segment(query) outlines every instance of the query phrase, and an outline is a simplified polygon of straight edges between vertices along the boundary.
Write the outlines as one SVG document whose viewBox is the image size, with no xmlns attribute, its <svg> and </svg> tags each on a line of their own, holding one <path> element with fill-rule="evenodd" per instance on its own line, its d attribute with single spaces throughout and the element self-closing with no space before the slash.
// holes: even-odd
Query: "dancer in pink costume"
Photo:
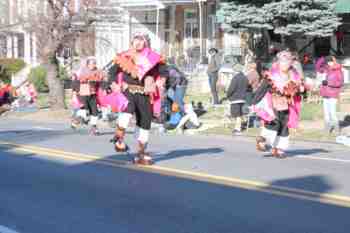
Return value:
<svg viewBox="0 0 350 233">
<path fill-rule="evenodd" d="M 165 83 L 165 77 L 160 77 L 159 67 L 164 64 L 162 57 L 157 53 L 151 50 L 149 46 L 149 42 L 145 34 L 136 33 L 132 40 L 130 49 L 117 55 L 114 61 L 114 66 L 112 66 L 109 72 L 112 76 L 116 86 L 117 84 L 127 100 L 127 106 L 122 114 L 119 115 L 117 126 L 114 139 L 114 147 L 117 152 L 122 152 L 127 150 L 128 148 L 124 141 L 125 130 L 128 127 L 133 114 L 136 118 L 136 127 L 138 146 L 137 156 L 133 159 L 135 164 L 146 165 L 150 165 L 153 163 L 152 158 L 149 154 L 145 152 L 149 139 L 149 133 L 153 117 L 159 117 L 161 104 L 161 93 Z"/>
<path fill-rule="evenodd" d="M 301 107 L 302 98 L 300 94 L 306 90 L 300 74 L 292 67 L 293 57 L 291 53 L 287 51 L 282 51 L 277 56 L 277 62 L 273 64 L 271 69 L 266 78 L 258 89 L 254 101 L 253 109 L 257 114 L 265 123 L 260 135 L 257 139 L 257 149 L 260 151 L 266 151 L 269 144 L 272 148 L 271 152 L 273 157 L 281 158 L 285 158 L 285 152 L 289 146 L 289 128 L 298 128 L 298 124 Z"/>
</svg>

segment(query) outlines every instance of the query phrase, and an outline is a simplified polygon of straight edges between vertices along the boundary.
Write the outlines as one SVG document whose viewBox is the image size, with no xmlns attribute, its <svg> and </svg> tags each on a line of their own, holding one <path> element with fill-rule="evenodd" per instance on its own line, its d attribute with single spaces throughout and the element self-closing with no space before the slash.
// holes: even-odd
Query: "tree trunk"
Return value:
<svg viewBox="0 0 350 233">
<path fill-rule="evenodd" d="M 62 110 L 66 108 L 65 103 L 64 89 L 61 80 L 59 80 L 57 63 L 52 63 L 51 62 L 44 64 L 47 70 L 47 79 L 49 90 L 49 105 L 51 110 Z"/>
<path fill-rule="evenodd" d="M 292 51 L 297 51 L 296 38 L 296 36 L 292 36 L 292 35 L 290 36 L 286 36 L 285 40 L 286 46 L 286 48 L 288 48 Z"/>
</svg>

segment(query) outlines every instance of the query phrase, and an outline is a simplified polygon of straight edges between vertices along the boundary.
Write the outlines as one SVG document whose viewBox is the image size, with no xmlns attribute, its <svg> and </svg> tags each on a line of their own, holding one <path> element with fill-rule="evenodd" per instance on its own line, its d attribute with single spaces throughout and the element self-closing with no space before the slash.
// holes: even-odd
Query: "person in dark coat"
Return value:
<svg viewBox="0 0 350 233">
<path fill-rule="evenodd" d="M 220 69 L 220 65 L 221 65 L 219 60 L 218 51 L 216 48 L 211 48 L 209 51 L 210 56 L 209 61 L 207 72 L 209 79 L 209 84 L 212 96 L 213 104 L 213 105 L 217 105 L 220 103 L 218 94 L 216 86 L 217 86 L 219 69 Z"/>
<path fill-rule="evenodd" d="M 245 75 L 241 72 L 240 72 L 232 79 L 230 85 L 228 89 L 226 98 L 230 101 L 231 105 L 230 107 L 231 109 L 231 117 L 235 118 L 235 126 L 232 134 L 239 135 L 241 134 L 242 126 L 242 122 L 244 113 L 243 111 L 243 107 L 246 101 L 247 91 L 249 85 L 249 81 Z"/>
</svg>

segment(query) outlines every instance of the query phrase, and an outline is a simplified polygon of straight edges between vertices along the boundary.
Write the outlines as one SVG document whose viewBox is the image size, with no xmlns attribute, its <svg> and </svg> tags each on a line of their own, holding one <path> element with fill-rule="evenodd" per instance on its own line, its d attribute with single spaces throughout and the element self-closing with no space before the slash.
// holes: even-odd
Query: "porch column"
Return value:
<svg viewBox="0 0 350 233">
<path fill-rule="evenodd" d="M 160 40 L 159 29 L 159 24 L 160 12 L 160 8 L 161 7 L 157 6 L 156 13 L 156 46 L 155 46 L 157 49 L 159 53 L 161 49 L 160 41 L 162 40 Z"/>
<path fill-rule="evenodd" d="M 132 37 L 132 20 L 130 10 L 128 13 L 128 26 L 129 40 L 128 39 L 129 43 L 130 44 Z"/>
<path fill-rule="evenodd" d="M 14 22 L 13 23 L 14 13 L 14 9 L 13 5 L 14 5 L 12 0 L 10 0 L 9 2 L 8 0 L 9 12 L 9 18 L 8 20 L 9 24 L 13 24 Z"/>
<path fill-rule="evenodd" d="M 200 63 L 203 63 L 203 11 L 202 2 L 205 0 L 198 0 L 199 8 L 199 28 L 200 32 L 199 34 L 200 44 Z"/>
<path fill-rule="evenodd" d="M 160 13 L 160 9 L 157 5 L 156 14 L 156 36 L 158 39 L 159 35 L 159 19 Z"/>
<path fill-rule="evenodd" d="M 122 46 L 118 49 L 129 48 L 130 34 L 130 29 L 129 14 L 127 13 L 123 13 L 123 22 L 125 22 L 122 26 L 122 35 L 123 39 L 122 42 Z"/>
<path fill-rule="evenodd" d="M 30 64 L 31 62 L 31 58 L 30 54 L 31 48 L 31 42 L 30 37 L 31 37 L 30 33 L 24 33 L 24 59 L 27 64 Z"/>
<path fill-rule="evenodd" d="M 171 7 L 170 5 L 170 17 L 169 30 L 170 28 L 169 35 L 169 57 L 171 57 L 175 56 L 175 53 L 172 53 L 175 51 L 173 51 L 175 46 L 176 40 L 176 28 L 175 24 L 176 18 L 176 5 L 172 5 Z"/>
<path fill-rule="evenodd" d="M 203 58 L 202 62 L 204 62 L 205 58 L 207 57 L 208 45 L 208 37 L 209 39 L 208 30 L 208 16 L 209 18 L 208 9 L 208 3 L 206 2 L 203 3 L 202 14 L 202 23 L 203 27 L 202 32 L 202 60 Z"/>
<path fill-rule="evenodd" d="M 12 46 L 13 48 L 12 41 L 12 36 L 7 36 L 6 41 L 7 39 L 7 58 L 11 58 L 13 54 L 12 52 L 13 52 Z"/>
<path fill-rule="evenodd" d="M 22 2 L 23 6 L 22 10 L 23 8 L 23 15 L 24 17 L 28 17 L 29 12 L 28 9 L 29 9 L 28 4 L 29 4 L 28 1 L 26 1 L 26 0 Z"/>
<path fill-rule="evenodd" d="M 32 34 L 32 62 L 35 66 L 38 62 L 37 49 L 37 44 L 36 35 L 34 34 Z"/>
</svg>

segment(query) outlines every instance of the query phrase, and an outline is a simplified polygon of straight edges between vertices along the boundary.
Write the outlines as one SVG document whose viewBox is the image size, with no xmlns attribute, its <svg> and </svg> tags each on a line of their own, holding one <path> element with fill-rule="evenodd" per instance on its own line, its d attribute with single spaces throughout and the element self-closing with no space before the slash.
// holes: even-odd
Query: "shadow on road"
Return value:
<svg viewBox="0 0 350 233">
<path fill-rule="evenodd" d="M 153 154 L 152 152 L 152 157 L 155 163 L 163 161 L 168 160 L 174 159 L 182 157 L 195 156 L 207 155 L 218 154 L 224 152 L 223 148 L 215 147 L 213 148 L 207 148 L 205 149 L 201 148 L 185 149 L 173 150 L 163 154 L 157 153 Z M 127 153 L 119 153 L 108 156 L 106 158 L 115 160 L 120 161 L 128 162 L 132 162 L 134 157 L 136 156 L 136 153 L 129 152 Z"/>
<path fill-rule="evenodd" d="M 324 149 L 318 148 L 314 148 L 312 149 L 296 149 L 288 151 L 287 156 L 288 157 L 298 156 L 303 155 L 309 155 L 323 153 L 328 153 L 331 151 Z"/>
<path fill-rule="evenodd" d="M 278 186 L 282 187 L 293 188 L 315 192 L 320 193 L 320 194 L 332 192 L 332 191 L 335 187 L 332 181 L 328 180 L 326 176 L 322 175 L 311 175 L 313 176 L 298 177 L 294 178 L 282 179 L 274 181 L 270 184 L 273 186 Z"/>
<path fill-rule="evenodd" d="M 77 132 L 72 130 L 45 130 L 35 129 L 32 129 L 28 130 L 4 130 L 0 131 L 0 140 L 5 140 L 17 142 L 20 141 L 24 143 L 32 143 L 39 142 L 51 139 L 77 134 Z"/>
<path fill-rule="evenodd" d="M 204 148 L 196 149 L 197 148 L 191 149 L 184 149 L 174 150 L 169 152 L 165 154 L 157 154 L 153 156 L 155 162 L 159 162 L 164 160 L 168 160 L 181 157 L 194 156 L 201 155 L 205 155 L 218 154 L 223 152 L 225 151 L 221 148 L 217 147 L 213 148 L 209 148 L 203 149 Z"/>
</svg>

